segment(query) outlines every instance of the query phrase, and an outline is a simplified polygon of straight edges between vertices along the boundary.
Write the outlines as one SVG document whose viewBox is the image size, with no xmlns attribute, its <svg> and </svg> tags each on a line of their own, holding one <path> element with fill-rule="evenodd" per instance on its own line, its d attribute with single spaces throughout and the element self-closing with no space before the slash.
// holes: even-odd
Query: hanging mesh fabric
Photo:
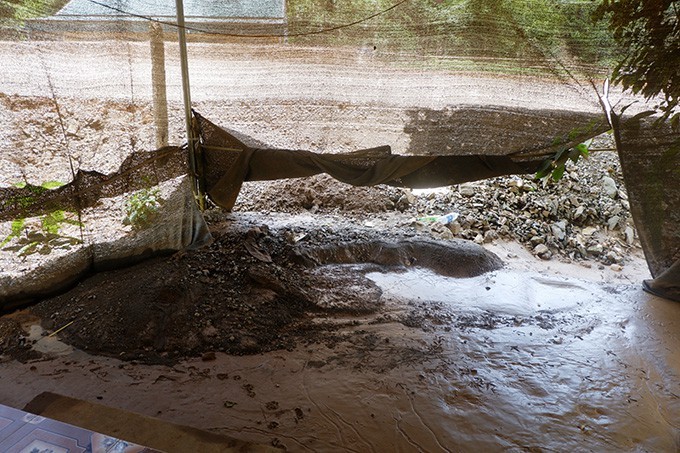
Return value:
<svg viewBox="0 0 680 453">
<path fill-rule="evenodd" d="M 532 173 L 585 140 L 611 129 L 598 91 L 616 58 L 612 37 L 603 24 L 591 24 L 592 2 L 459 0 L 215 2 L 200 0 L 185 1 L 190 88 L 193 101 L 198 167 L 189 171 L 193 146 L 187 146 L 175 3 L 157 0 L 102 2 L 90 0 L 40 2 L 3 2 L 0 6 L 3 64 L 0 68 L 0 135 L 0 307 L 44 296 L 92 269 L 127 263 L 155 253 L 200 246 L 211 239 L 194 199 L 203 189 L 214 203 L 227 210 L 238 204 L 239 189 L 247 181 L 305 177 L 322 172 L 354 185 L 388 184 L 407 187 L 440 186 L 505 174 Z M 613 88 L 608 95 L 615 116 L 616 136 L 634 216 L 653 277 L 666 277 L 648 284 L 650 290 L 677 298 L 679 257 L 678 136 L 671 128 L 654 129 L 653 120 L 634 117 L 649 106 L 639 101 L 619 117 L 622 107 L 638 99 Z"/>
</svg>

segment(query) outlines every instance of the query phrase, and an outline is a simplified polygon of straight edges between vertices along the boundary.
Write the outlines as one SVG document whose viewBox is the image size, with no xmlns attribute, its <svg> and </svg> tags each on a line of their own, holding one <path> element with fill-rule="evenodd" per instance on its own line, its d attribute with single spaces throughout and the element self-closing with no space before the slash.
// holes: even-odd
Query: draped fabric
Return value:
<svg viewBox="0 0 680 453">
<path fill-rule="evenodd" d="M 466 155 L 462 156 L 407 156 L 393 155 L 389 146 L 380 147 L 339 154 L 320 154 L 302 150 L 265 149 L 249 147 L 231 134 L 194 112 L 198 125 L 204 164 L 206 191 L 211 200 L 219 206 L 228 210 L 233 208 L 243 182 L 307 177 L 322 173 L 326 173 L 338 180 L 356 186 L 371 186 L 381 184 L 413 188 L 428 188 L 446 186 L 504 175 L 534 172 L 541 161 L 529 161 L 520 166 L 507 156 Z"/>
</svg>

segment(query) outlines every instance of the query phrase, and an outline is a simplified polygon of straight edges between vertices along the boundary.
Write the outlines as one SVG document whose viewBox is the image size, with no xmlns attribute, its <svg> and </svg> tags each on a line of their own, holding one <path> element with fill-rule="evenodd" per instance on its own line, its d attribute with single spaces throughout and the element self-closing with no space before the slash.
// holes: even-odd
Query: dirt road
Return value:
<svg viewBox="0 0 680 453">
<path fill-rule="evenodd" d="M 412 56 L 415 63 L 409 64 L 410 56 L 384 54 L 371 49 L 333 48 L 302 48 L 284 44 L 274 44 L 257 46 L 225 43 L 190 43 L 189 48 L 189 64 L 192 93 L 194 101 L 238 101 L 303 99 L 358 104 L 380 104 L 401 108 L 414 106 L 437 109 L 450 105 L 487 105 L 514 106 L 537 109 L 584 110 L 600 109 L 591 87 L 580 87 L 572 81 L 562 85 L 520 74 L 505 78 L 485 76 L 480 73 L 467 73 L 419 69 L 427 67 L 420 56 Z M 139 99 L 150 98 L 150 48 L 148 42 L 105 41 L 101 42 L 32 42 L 0 42 L 0 54 L 13 56 L 0 67 L 1 90 L 7 94 L 47 95 L 47 73 L 59 96 L 71 97 L 127 99 L 133 97 Z M 181 101 L 181 84 L 177 43 L 165 42 L 169 100 Z"/>
</svg>

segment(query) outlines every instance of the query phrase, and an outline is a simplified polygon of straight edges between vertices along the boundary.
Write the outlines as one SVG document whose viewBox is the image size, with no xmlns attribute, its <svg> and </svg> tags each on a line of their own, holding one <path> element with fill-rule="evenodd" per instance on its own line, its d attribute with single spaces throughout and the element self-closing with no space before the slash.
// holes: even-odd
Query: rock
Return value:
<svg viewBox="0 0 680 453">
<path fill-rule="evenodd" d="M 452 233 L 453 235 L 457 235 L 461 233 L 462 229 L 461 225 L 458 221 L 454 221 L 447 225 L 447 226 Z"/>
<path fill-rule="evenodd" d="M 611 263 L 610 268 L 613 271 L 619 272 L 624 268 L 621 265 L 617 264 L 612 264 Z"/>
<path fill-rule="evenodd" d="M 627 226 L 624 231 L 626 242 L 629 246 L 632 246 L 634 242 L 635 237 L 633 228 L 629 226 Z"/>
<path fill-rule="evenodd" d="M 430 231 L 433 237 L 441 239 L 453 239 L 454 237 L 452 231 L 443 224 L 439 222 L 434 222 L 430 227 Z"/>
<path fill-rule="evenodd" d="M 551 225 L 551 230 L 554 237 L 560 241 L 564 240 L 566 236 L 566 221 L 562 220 Z"/>
<path fill-rule="evenodd" d="M 493 230 L 488 230 L 484 233 L 484 237 L 483 242 L 486 243 L 490 243 L 494 241 L 494 240 L 498 238 L 498 234 Z"/>
<path fill-rule="evenodd" d="M 415 231 L 422 231 L 426 228 L 426 224 L 425 223 L 420 221 L 415 220 L 412 222 L 412 226 L 417 230 Z"/>
<path fill-rule="evenodd" d="M 607 223 L 608 225 L 609 230 L 613 230 L 617 227 L 619 222 L 620 222 L 620 217 L 617 215 L 615 215 L 609 219 Z"/>
<path fill-rule="evenodd" d="M 534 236 L 532 237 L 531 237 L 530 241 L 534 246 L 540 244 L 544 244 L 546 239 L 540 236 Z"/>
<path fill-rule="evenodd" d="M 616 263 L 621 261 L 623 259 L 613 251 L 611 251 L 606 254 L 606 258 L 609 262 Z"/>
<path fill-rule="evenodd" d="M 76 136 L 79 130 L 79 126 L 78 122 L 72 119 L 67 122 L 66 131 L 66 135 L 71 136 Z"/>
<path fill-rule="evenodd" d="M 583 227 L 582 234 L 584 236 L 590 236 L 595 233 L 598 229 L 597 227 L 585 227 L 584 229 Z"/>
<path fill-rule="evenodd" d="M 616 198 L 618 194 L 618 188 L 615 181 L 611 177 L 606 176 L 601 179 L 602 187 L 603 191 L 611 198 Z"/>
<path fill-rule="evenodd" d="M 483 235 L 478 233 L 475 237 L 474 240 L 474 242 L 478 244 L 482 244 L 484 241 L 484 237 L 482 236 Z"/>
<path fill-rule="evenodd" d="M 553 255 L 552 254 L 549 249 L 545 244 L 539 244 L 534 247 L 533 251 L 534 255 L 535 255 L 543 259 L 549 259 Z"/>
<path fill-rule="evenodd" d="M 594 244 L 596 245 L 592 245 L 587 248 L 587 252 L 593 255 L 599 256 L 603 251 L 603 246 L 600 244 Z"/>
<path fill-rule="evenodd" d="M 410 190 L 404 190 L 402 195 L 398 199 L 395 204 L 395 208 L 401 212 L 403 212 L 416 202 L 416 198 Z"/>
<path fill-rule="evenodd" d="M 462 196 L 467 197 L 471 197 L 475 195 L 477 193 L 477 189 L 473 186 L 469 185 L 461 185 L 459 188 L 459 192 Z"/>
</svg>

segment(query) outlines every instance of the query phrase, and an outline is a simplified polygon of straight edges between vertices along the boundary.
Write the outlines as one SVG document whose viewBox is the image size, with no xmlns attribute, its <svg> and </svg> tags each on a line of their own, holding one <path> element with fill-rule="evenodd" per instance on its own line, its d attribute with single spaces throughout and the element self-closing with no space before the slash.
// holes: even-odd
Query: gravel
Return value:
<svg viewBox="0 0 680 453">
<path fill-rule="evenodd" d="M 307 179 L 245 184 L 235 210 L 242 211 L 337 214 L 371 223 L 372 218 L 393 219 L 392 224 L 397 227 L 429 232 L 433 237 L 440 239 L 461 238 L 483 243 L 505 240 L 519 241 L 541 259 L 595 260 L 604 265 L 624 265 L 630 248 L 640 248 L 634 228 L 617 154 L 611 151 L 594 152 L 587 161 L 567 165 L 567 170 L 560 181 L 534 179 L 532 175 L 496 178 L 433 190 L 411 190 L 382 186 L 371 188 L 348 186 L 323 175 Z M 446 225 L 419 218 L 457 212 L 457 220 Z"/>
</svg>

